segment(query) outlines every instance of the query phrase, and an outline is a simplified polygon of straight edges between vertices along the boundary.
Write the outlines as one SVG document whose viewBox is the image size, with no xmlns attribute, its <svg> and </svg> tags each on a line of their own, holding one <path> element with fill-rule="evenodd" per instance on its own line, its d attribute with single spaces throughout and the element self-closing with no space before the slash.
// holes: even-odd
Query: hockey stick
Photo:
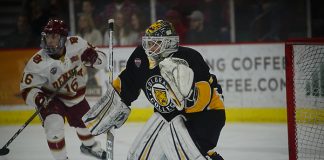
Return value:
<svg viewBox="0 0 324 160">
<path fill-rule="evenodd" d="M 36 116 L 40 113 L 41 109 L 46 108 L 48 104 L 44 104 L 46 105 L 42 106 L 36 110 L 32 116 L 23 124 L 20 128 L 9 140 L 0 150 L 0 156 L 6 155 L 8 154 L 10 150 L 7 148 L 13 141 L 25 128 Z M 67 83 L 72 77 L 76 76 L 77 72 L 77 68 L 80 68 L 78 67 L 74 70 L 73 71 L 73 75 L 68 78 L 63 84 L 52 93 L 48 99 L 48 102 L 52 100 L 58 93 Z"/>
<path fill-rule="evenodd" d="M 109 58 L 108 65 L 110 74 L 109 79 L 109 83 L 113 83 L 113 48 L 113 41 L 114 23 L 114 19 L 110 19 L 108 20 L 109 38 Z M 113 160 L 113 154 L 114 140 L 114 136 L 112 132 L 113 131 L 108 131 L 107 134 L 106 152 L 107 154 L 106 159 L 109 160 Z"/>
</svg>

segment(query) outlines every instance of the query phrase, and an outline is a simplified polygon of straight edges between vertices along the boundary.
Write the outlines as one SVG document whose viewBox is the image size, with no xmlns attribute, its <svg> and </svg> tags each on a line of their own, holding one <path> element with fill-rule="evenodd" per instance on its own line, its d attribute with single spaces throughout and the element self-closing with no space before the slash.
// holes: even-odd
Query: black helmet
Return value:
<svg viewBox="0 0 324 160">
<path fill-rule="evenodd" d="M 153 23 L 150 27 L 145 30 L 145 36 L 153 36 L 157 37 L 168 36 L 177 36 L 176 32 L 173 26 L 170 22 L 161 20 L 156 21 L 158 22 Z"/>
</svg>

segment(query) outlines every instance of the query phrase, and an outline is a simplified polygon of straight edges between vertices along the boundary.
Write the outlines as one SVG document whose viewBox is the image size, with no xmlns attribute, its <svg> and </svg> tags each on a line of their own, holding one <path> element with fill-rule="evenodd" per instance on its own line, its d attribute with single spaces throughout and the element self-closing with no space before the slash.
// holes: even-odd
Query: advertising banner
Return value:
<svg viewBox="0 0 324 160">
<path fill-rule="evenodd" d="M 285 72 L 284 43 L 273 43 L 271 44 L 239 44 L 217 45 L 210 45 L 188 46 L 195 49 L 201 53 L 210 67 L 210 72 L 216 75 L 220 84 L 222 85 L 224 93 L 226 106 L 233 107 L 282 107 L 286 106 L 285 93 Z M 0 51 L 0 63 L 1 67 L 0 74 L 0 106 L 21 105 L 25 105 L 19 94 L 19 84 L 24 66 L 27 61 L 37 50 L 33 49 L 23 50 L 4 50 Z M 89 72 L 89 81 L 87 89 L 87 97 L 92 105 L 94 104 L 106 89 L 107 75 L 107 70 L 94 70 Z M 116 47 L 114 50 L 114 78 L 124 69 L 128 58 L 135 47 Z M 140 98 L 132 104 L 135 107 L 147 107 L 151 105 L 141 93 Z M 108 48 L 100 48 L 107 54 Z"/>
<path fill-rule="evenodd" d="M 279 43 L 277 44 L 252 44 L 230 45 L 204 46 L 192 46 L 197 50 L 205 57 L 205 61 L 210 65 L 210 72 L 216 75 L 223 89 L 225 98 L 225 102 L 227 106 L 244 107 L 282 107 L 286 106 L 286 94 L 285 67 L 284 44 Z"/>
</svg>

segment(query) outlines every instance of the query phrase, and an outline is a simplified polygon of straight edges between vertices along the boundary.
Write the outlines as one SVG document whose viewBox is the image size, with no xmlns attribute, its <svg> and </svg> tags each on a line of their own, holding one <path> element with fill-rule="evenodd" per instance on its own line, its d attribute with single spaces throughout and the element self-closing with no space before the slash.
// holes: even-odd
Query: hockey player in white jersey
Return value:
<svg viewBox="0 0 324 160">
<path fill-rule="evenodd" d="M 62 20 L 56 19 L 51 19 L 44 28 L 42 33 L 41 48 L 28 62 L 25 67 L 20 85 L 21 93 L 27 105 L 38 107 L 35 109 L 40 109 L 40 116 L 45 132 L 48 145 L 55 160 L 65 160 L 69 158 L 65 147 L 64 124 L 66 118 L 70 126 L 75 127 L 77 135 L 82 143 L 80 148 L 81 152 L 104 160 L 106 156 L 105 150 L 101 149 L 100 143 L 96 141 L 84 124 L 81 118 L 90 108 L 88 103 L 85 98 L 86 84 L 88 77 L 85 67 L 91 67 L 99 69 L 103 69 L 107 64 L 106 56 L 103 52 L 96 50 L 97 49 L 80 37 L 74 36 L 68 36 L 68 29 L 66 25 Z M 54 98 L 48 98 L 55 93 Z"/>
</svg>

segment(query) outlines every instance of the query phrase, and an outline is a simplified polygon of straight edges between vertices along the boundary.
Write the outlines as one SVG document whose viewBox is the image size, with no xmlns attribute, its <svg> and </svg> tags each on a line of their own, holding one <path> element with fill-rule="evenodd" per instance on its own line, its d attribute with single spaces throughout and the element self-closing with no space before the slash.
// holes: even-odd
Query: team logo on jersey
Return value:
<svg viewBox="0 0 324 160">
<path fill-rule="evenodd" d="M 139 68 L 141 64 L 141 59 L 139 58 L 135 58 L 134 62 L 137 67 Z"/>
<path fill-rule="evenodd" d="M 167 82 L 159 75 L 156 75 L 149 78 L 146 84 L 146 91 L 145 93 L 149 100 L 158 111 L 162 113 L 169 113 L 175 110 L 176 108 L 175 104 L 172 101 L 170 96 L 167 91 L 166 86 Z"/>
<path fill-rule="evenodd" d="M 153 87 L 154 92 L 156 99 L 161 106 L 166 106 L 168 104 L 167 93 L 165 89 L 156 87 Z"/>
<path fill-rule="evenodd" d="M 42 60 L 42 59 L 41 55 L 38 54 L 33 57 L 33 62 L 35 62 L 37 64 L 41 62 Z"/>
<path fill-rule="evenodd" d="M 56 75 L 57 69 L 56 67 L 55 67 L 51 69 L 50 72 L 50 73 L 54 75 L 55 73 Z"/>
</svg>

